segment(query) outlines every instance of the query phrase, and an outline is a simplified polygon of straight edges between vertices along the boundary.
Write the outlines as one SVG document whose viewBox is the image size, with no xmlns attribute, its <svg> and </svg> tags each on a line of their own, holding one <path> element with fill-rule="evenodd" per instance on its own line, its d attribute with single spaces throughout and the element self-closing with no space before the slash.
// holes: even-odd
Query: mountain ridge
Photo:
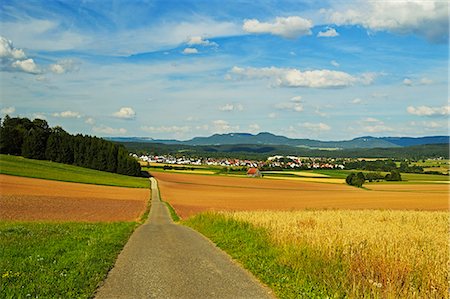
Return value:
<svg viewBox="0 0 450 299">
<path fill-rule="evenodd" d="M 219 134 L 217 133 L 207 137 L 195 137 L 191 139 L 183 141 L 172 139 L 155 139 L 147 137 L 112 137 L 104 138 L 112 141 L 125 142 L 141 142 L 186 145 L 200 146 L 207 145 L 233 145 L 244 144 L 267 145 L 287 145 L 297 147 L 302 147 L 314 149 L 341 149 L 364 148 L 383 148 L 402 147 L 416 145 L 446 143 L 450 143 L 450 136 L 444 136 L 405 137 L 377 137 L 367 136 L 357 137 L 350 140 L 326 141 L 310 139 L 305 138 L 301 139 L 289 138 L 281 135 L 277 135 L 267 132 L 261 132 L 257 134 L 245 133 L 231 133 Z"/>
</svg>

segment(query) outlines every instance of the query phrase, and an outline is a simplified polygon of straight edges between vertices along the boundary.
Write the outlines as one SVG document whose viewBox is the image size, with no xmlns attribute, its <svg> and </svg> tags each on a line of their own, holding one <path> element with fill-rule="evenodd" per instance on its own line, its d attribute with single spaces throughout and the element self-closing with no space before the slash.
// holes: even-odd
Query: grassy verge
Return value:
<svg viewBox="0 0 450 299">
<path fill-rule="evenodd" d="M 0 222 L 0 298 L 90 298 L 107 273 L 112 267 L 118 255 L 136 226 L 135 222 L 107 223 L 34 223 Z"/>
<path fill-rule="evenodd" d="M 0 155 L 0 174 L 4 174 L 53 180 L 71 182 L 115 186 L 141 188 L 149 188 L 149 180 L 146 178 L 141 178 L 122 175 L 106 172 L 89 169 L 76 166 L 47 161 L 28 159 L 21 157 L 6 155 Z"/>
<path fill-rule="evenodd" d="M 182 222 L 204 234 L 272 289 L 279 298 L 448 298 L 447 279 L 450 270 L 446 267 L 449 253 L 448 242 L 448 212 L 390 211 L 319 211 L 273 212 L 260 212 L 212 213 L 199 214 Z"/>
<path fill-rule="evenodd" d="M 164 202 L 166 205 L 168 209 L 170 214 L 173 221 L 176 222 L 180 221 L 180 218 L 173 207 L 168 202 Z"/>
</svg>

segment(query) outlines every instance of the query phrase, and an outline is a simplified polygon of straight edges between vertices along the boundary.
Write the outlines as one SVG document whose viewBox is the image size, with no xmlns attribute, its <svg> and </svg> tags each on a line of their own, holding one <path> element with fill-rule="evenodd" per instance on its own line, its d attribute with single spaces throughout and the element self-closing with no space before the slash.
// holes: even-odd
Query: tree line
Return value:
<svg viewBox="0 0 450 299">
<path fill-rule="evenodd" d="M 141 176 L 141 170 L 140 165 L 134 158 L 130 157 L 128 151 L 122 146 L 99 138 L 81 134 L 71 135 L 58 126 L 51 128 L 45 120 L 39 119 L 29 120 L 31 119 L 17 117 L 11 118 L 7 114 L 1 123 L 0 130 L 0 153 L 4 154 L 21 155 L 27 158 L 52 161 L 61 163 L 70 164 L 93 169 L 133 176 Z"/>
<path fill-rule="evenodd" d="M 350 173 L 346 178 L 346 183 L 349 185 L 358 187 L 362 187 L 366 180 L 370 182 L 375 181 L 379 181 L 383 180 L 390 181 L 402 181 L 401 175 L 399 171 L 397 169 L 393 170 L 389 173 L 383 176 L 382 174 L 378 173 L 365 173 L 361 172 L 355 173 Z"/>
</svg>

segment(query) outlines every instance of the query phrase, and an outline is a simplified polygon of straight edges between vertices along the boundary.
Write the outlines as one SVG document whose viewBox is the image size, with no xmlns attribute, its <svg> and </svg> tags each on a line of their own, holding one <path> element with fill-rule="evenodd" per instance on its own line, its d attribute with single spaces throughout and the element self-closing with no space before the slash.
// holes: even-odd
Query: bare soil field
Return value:
<svg viewBox="0 0 450 299">
<path fill-rule="evenodd" d="M 85 221 L 89 222 L 104 221 L 130 221 L 137 220 L 144 211 L 150 196 L 150 189 L 114 187 L 62 182 L 4 175 L 0 175 L 0 220 L 29 221 Z"/>
<path fill-rule="evenodd" d="M 364 190 L 342 184 L 330 184 L 299 181 L 261 179 L 249 178 L 241 178 L 179 174 L 154 172 L 153 174 L 158 181 L 163 201 L 168 201 L 183 219 L 199 212 L 210 210 L 288 210 L 311 209 L 381 209 L 404 210 L 448 210 L 448 204 L 449 190 L 447 185 L 388 185 L 388 190 Z M 399 186 L 398 190 L 394 186 Z"/>
</svg>

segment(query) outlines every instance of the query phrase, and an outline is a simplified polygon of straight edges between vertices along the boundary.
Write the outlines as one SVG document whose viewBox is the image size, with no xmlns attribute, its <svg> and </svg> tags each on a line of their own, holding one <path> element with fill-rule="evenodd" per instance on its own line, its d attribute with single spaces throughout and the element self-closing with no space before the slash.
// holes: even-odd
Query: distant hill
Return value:
<svg viewBox="0 0 450 299">
<path fill-rule="evenodd" d="M 238 145 L 242 144 L 251 145 L 281 145 L 295 147 L 299 147 L 311 149 L 345 149 L 368 148 L 390 148 L 429 144 L 441 144 L 450 142 L 450 137 L 448 136 L 405 137 L 374 137 L 368 136 L 355 138 L 351 140 L 335 141 L 324 141 L 308 139 L 294 139 L 266 132 L 263 132 L 255 135 L 248 133 L 237 133 L 217 134 L 207 137 L 196 137 L 187 141 L 154 139 L 145 137 L 112 137 L 107 139 L 114 141 L 121 142 L 157 143 L 175 145 L 207 146 L 218 145 Z"/>
</svg>

